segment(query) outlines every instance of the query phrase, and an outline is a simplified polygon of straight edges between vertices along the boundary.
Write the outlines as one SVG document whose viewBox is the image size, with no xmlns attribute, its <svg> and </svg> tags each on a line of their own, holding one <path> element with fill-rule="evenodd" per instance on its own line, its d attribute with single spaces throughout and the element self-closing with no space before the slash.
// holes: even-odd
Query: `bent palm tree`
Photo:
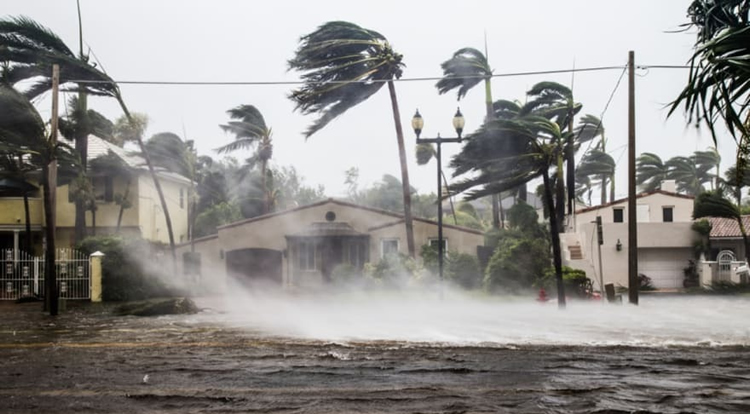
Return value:
<svg viewBox="0 0 750 414">
<path fill-rule="evenodd" d="M 602 204 L 607 202 L 606 193 L 608 181 L 610 188 L 610 201 L 614 201 L 614 177 L 616 166 L 615 160 L 608 154 L 598 149 L 593 149 L 586 153 L 581 160 L 576 170 L 577 177 L 585 177 L 584 180 L 589 181 L 594 177 L 600 180 L 599 184 L 602 190 Z"/>
<path fill-rule="evenodd" d="M 539 116 L 528 116 L 515 119 L 497 119 L 485 124 L 475 133 L 470 135 L 460 153 L 452 159 L 451 164 L 455 170 L 455 177 L 467 174 L 472 176 L 452 185 L 451 190 L 459 192 L 469 191 L 466 199 L 474 199 L 487 195 L 512 189 L 539 177 L 543 179 L 544 204 L 549 211 L 555 211 L 555 203 L 550 173 L 551 168 L 558 164 L 567 137 L 555 122 Z M 558 222 L 556 214 L 550 214 L 550 234 L 553 251 L 553 258 L 558 290 L 558 302 L 561 307 L 565 307 L 565 298 L 562 277 L 562 263 Z"/>
<path fill-rule="evenodd" d="M 242 149 L 255 148 L 255 153 L 247 162 L 253 164 L 260 163 L 261 186 L 265 196 L 263 214 L 270 212 L 271 205 L 270 203 L 271 197 L 267 183 L 266 174 L 269 161 L 273 155 L 272 129 L 267 127 L 263 116 L 259 110 L 252 105 L 241 105 L 227 111 L 231 119 L 227 124 L 219 126 L 226 132 L 232 133 L 236 140 L 215 150 L 220 153 L 226 153 Z"/>
<path fill-rule="evenodd" d="M 667 179 L 668 168 L 659 156 L 653 153 L 643 153 L 636 159 L 636 183 L 641 189 L 643 191 L 649 192 L 658 189 L 663 181 Z"/>
<path fill-rule="evenodd" d="M 10 62 L 3 76 L 6 82 L 13 85 L 25 80 L 36 80 L 23 94 L 30 99 L 38 96 L 51 89 L 52 83 L 52 65 L 59 64 L 60 71 L 59 82 L 61 89 L 76 92 L 82 90 L 80 85 L 85 85 L 86 92 L 90 94 L 111 97 L 117 100 L 134 131 L 139 129 L 138 121 L 128 110 L 118 86 L 107 74 L 97 69 L 86 61 L 76 58 L 74 54 L 54 32 L 25 17 L 0 19 L 0 61 Z M 175 243 L 171 220 L 162 188 L 152 164 L 149 154 L 145 147 L 141 136 L 137 134 L 136 139 L 145 159 L 155 186 L 165 218 L 173 261 L 176 261 Z"/>
<path fill-rule="evenodd" d="M 441 95 L 457 89 L 457 99 L 460 100 L 474 87 L 484 80 L 485 92 L 485 104 L 486 108 L 485 123 L 494 118 L 494 113 L 491 86 L 492 71 L 487 58 L 481 51 L 468 47 L 457 50 L 450 59 L 442 63 L 443 77 L 435 85 Z M 497 229 L 500 227 L 500 206 L 498 194 L 492 194 L 492 219 L 493 227 Z M 525 184 L 523 190 L 523 198 L 525 202 Z"/>
<path fill-rule="evenodd" d="M 704 184 L 712 181 L 713 177 L 710 171 L 714 166 L 701 166 L 696 163 L 695 156 L 686 157 L 682 156 L 678 156 L 670 159 L 664 164 L 667 168 L 667 178 L 676 181 L 678 191 L 691 195 L 696 196 L 701 193 L 705 192 Z"/>
<path fill-rule="evenodd" d="M 399 110 L 395 87 L 393 80 L 401 77 L 404 65 L 402 55 L 394 51 L 388 41 L 382 34 L 348 22 L 335 21 L 323 24 L 310 34 L 303 36 L 293 58 L 288 62 L 289 68 L 302 72 L 301 77 L 305 83 L 302 87 L 293 91 L 289 97 L 303 114 L 319 113 L 319 117 L 304 133 L 307 139 L 337 117 L 377 93 L 384 84 L 388 85 L 399 153 L 406 233 L 409 256 L 415 257 L 410 188 L 406 154 Z"/>
<path fill-rule="evenodd" d="M 575 129 L 575 133 L 576 145 L 580 145 L 586 142 L 590 142 L 597 137 L 601 137 L 595 148 L 606 154 L 606 143 L 605 130 L 601 120 L 597 117 L 593 115 L 587 114 L 581 118 L 578 125 Z M 607 202 L 607 180 L 610 180 L 610 201 L 614 201 L 614 171 L 611 177 L 604 174 L 598 177 L 601 184 L 601 194 L 600 203 L 603 204 Z M 579 176 L 578 171 L 576 171 L 576 182 Z"/>
</svg>

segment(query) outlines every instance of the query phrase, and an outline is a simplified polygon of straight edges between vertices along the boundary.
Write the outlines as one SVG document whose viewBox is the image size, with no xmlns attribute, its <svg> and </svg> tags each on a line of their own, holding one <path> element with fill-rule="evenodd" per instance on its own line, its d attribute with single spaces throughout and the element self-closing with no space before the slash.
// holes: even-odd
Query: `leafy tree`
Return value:
<svg viewBox="0 0 750 414">
<path fill-rule="evenodd" d="M 305 178 L 299 175 L 295 167 L 291 166 L 284 166 L 274 169 L 273 173 L 275 186 L 278 190 L 278 203 L 282 209 L 300 206 L 311 204 L 326 198 L 324 186 L 320 185 L 314 188 L 304 184 Z"/>
<path fill-rule="evenodd" d="M 745 249 L 745 254 L 746 260 L 750 260 L 750 241 L 743 223 L 742 216 L 739 208 L 728 200 L 718 191 L 708 191 L 698 195 L 695 201 L 694 207 L 693 218 L 696 219 L 707 217 L 718 217 L 732 219 L 737 221 L 742 236 Z"/>
<path fill-rule="evenodd" d="M 235 135 L 235 141 L 216 149 L 220 153 L 227 153 L 242 149 L 255 148 L 254 154 L 246 160 L 246 164 L 252 168 L 257 162 L 260 166 L 261 187 L 265 194 L 265 207 L 264 214 L 271 211 L 271 195 L 266 181 L 268 165 L 273 153 L 272 134 L 272 129 L 266 125 L 265 119 L 259 110 L 254 105 L 241 105 L 227 111 L 231 120 L 226 124 L 220 126 L 224 131 Z"/>
<path fill-rule="evenodd" d="M 242 214 L 239 207 L 236 203 L 226 202 L 211 206 L 196 217 L 194 235 L 197 238 L 217 233 L 217 227 L 237 221 L 242 219 Z"/>
<path fill-rule="evenodd" d="M 288 62 L 290 68 L 302 72 L 301 76 L 305 84 L 291 93 L 290 98 L 295 102 L 296 108 L 304 114 L 319 113 L 320 117 L 307 129 L 304 136 L 309 137 L 324 127 L 332 120 L 375 94 L 383 85 L 387 84 L 390 96 L 400 160 L 403 203 L 403 207 L 409 256 L 414 258 L 415 252 L 411 206 L 411 193 L 407 165 L 407 160 L 395 86 L 393 80 L 401 77 L 404 65 L 402 55 L 394 51 L 386 38 L 380 33 L 344 21 L 334 21 L 323 24 L 310 34 L 303 36 L 293 58 Z"/>
<path fill-rule="evenodd" d="M 116 233 L 119 234 L 125 209 L 131 208 L 133 203 L 130 197 L 130 188 L 132 184 L 132 180 L 136 176 L 136 172 L 118 156 L 109 151 L 106 155 L 98 157 L 92 160 L 90 164 L 91 171 L 96 175 L 108 175 L 125 179 L 126 183 L 124 193 L 119 193 L 114 195 L 114 200 L 116 204 L 120 206 L 116 227 Z"/>
</svg>

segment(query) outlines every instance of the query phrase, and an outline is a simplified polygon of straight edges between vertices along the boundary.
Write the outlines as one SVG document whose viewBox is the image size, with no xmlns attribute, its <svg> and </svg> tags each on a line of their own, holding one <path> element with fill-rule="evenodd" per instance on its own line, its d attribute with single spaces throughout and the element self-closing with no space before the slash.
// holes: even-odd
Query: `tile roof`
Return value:
<svg viewBox="0 0 750 414">
<path fill-rule="evenodd" d="M 709 238 L 720 238 L 735 239 L 742 238 L 742 236 L 738 222 L 735 219 L 712 217 L 705 218 L 710 222 L 712 226 Z M 742 221 L 746 231 L 750 231 L 750 215 L 742 215 Z"/>
</svg>

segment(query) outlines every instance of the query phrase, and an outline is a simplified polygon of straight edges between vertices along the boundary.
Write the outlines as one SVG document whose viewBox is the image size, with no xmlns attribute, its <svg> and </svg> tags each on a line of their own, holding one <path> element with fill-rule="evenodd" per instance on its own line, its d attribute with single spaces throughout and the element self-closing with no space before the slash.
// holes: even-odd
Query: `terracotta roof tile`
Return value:
<svg viewBox="0 0 750 414">
<path fill-rule="evenodd" d="M 735 219 L 712 217 L 705 218 L 710 222 L 712 226 L 710 234 L 710 238 L 728 238 L 732 239 L 737 238 L 741 238 L 742 236 L 738 222 Z M 746 230 L 750 230 L 750 215 L 742 215 L 742 221 Z"/>
</svg>

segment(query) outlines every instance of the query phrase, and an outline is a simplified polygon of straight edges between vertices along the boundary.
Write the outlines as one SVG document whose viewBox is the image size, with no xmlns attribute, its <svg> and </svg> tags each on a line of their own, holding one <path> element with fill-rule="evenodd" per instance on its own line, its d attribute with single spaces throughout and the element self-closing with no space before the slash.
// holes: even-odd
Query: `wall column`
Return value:
<svg viewBox="0 0 750 414">
<path fill-rule="evenodd" d="M 98 251 L 90 255 L 91 273 L 91 277 L 90 281 L 91 285 L 91 302 L 102 302 L 102 268 L 101 263 L 104 253 Z"/>
</svg>

